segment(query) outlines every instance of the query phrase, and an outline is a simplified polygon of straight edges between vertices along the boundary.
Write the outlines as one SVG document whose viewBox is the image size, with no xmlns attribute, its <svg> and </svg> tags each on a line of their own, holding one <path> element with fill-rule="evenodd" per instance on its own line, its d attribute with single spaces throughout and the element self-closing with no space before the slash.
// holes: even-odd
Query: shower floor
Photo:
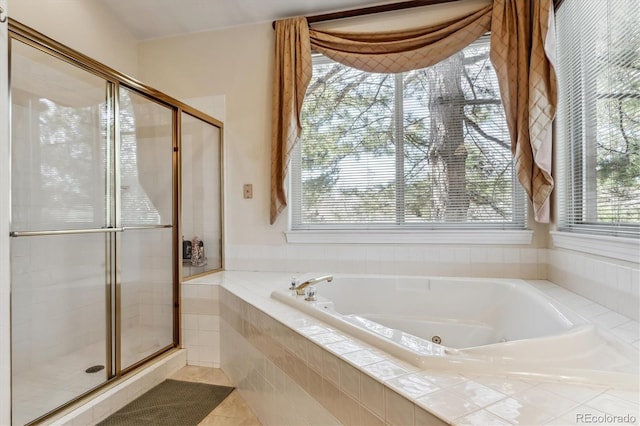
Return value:
<svg viewBox="0 0 640 426">
<path fill-rule="evenodd" d="M 46 361 L 39 365 L 32 365 L 28 371 L 14 372 L 12 379 L 12 424 L 23 425 L 56 408 L 107 381 L 107 367 L 95 373 L 85 373 L 87 368 L 97 365 L 105 365 L 106 359 L 104 342 L 97 342 L 60 357 Z M 155 336 L 164 336 L 168 333 L 160 333 L 157 327 L 136 327 L 127 329 L 123 334 L 123 339 L 132 342 L 130 350 L 122 355 L 122 365 L 127 366 L 166 347 L 168 343 L 160 344 L 163 339 Z"/>
</svg>

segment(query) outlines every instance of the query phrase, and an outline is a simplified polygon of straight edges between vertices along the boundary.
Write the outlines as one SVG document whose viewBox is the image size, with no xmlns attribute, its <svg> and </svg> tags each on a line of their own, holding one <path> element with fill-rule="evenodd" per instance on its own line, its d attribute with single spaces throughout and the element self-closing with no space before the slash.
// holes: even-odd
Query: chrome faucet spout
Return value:
<svg viewBox="0 0 640 426">
<path fill-rule="evenodd" d="M 314 278 L 309 279 L 300 284 L 294 288 L 296 292 L 297 295 L 304 295 L 304 289 L 310 285 L 311 285 L 324 281 L 330 282 L 334 279 L 332 275 L 324 275 L 326 276 L 322 276 Z"/>
</svg>

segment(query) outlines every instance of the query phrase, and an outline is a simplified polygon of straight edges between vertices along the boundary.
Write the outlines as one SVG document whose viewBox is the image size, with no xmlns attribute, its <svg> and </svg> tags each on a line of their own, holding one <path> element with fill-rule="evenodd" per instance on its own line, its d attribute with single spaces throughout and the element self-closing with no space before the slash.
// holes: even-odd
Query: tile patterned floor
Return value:
<svg viewBox="0 0 640 426">
<path fill-rule="evenodd" d="M 261 424 L 242 398 L 236 389 L 204 419 L 199 424 L 199 426 L 260 426 Z M 227 386 L 232 386 L 229 380 L 220 369 L 194 366 L 186 366 L 181 369 L 168 378 L 172 379 Z"/>
</svg>

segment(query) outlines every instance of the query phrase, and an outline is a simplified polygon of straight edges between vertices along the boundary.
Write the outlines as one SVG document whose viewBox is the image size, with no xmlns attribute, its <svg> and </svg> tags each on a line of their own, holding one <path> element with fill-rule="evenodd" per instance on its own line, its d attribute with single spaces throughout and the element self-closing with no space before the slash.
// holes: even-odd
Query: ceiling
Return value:
<svg viewBox="0 0 640 426">
<path fill-rule="evenodd" d="M 394 0 L 380 1 L 372 0 L 178 0 L 98 0 L 106 6 L 131 33 L 139 41 L 145 40 L 249 24 L 302 15 L 311 15 L 398 2 Z"/>
</svg>

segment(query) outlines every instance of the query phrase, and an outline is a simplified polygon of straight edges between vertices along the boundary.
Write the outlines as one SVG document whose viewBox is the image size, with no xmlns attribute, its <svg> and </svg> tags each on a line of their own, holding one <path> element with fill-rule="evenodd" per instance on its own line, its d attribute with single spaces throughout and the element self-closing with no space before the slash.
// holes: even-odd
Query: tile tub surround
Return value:
<svg viewBox="0 0 640 426">
<path fill-rule="evenodd" d="M 224 345 L 221 353 L 223 370 L 246 402 L 263 424 L 280 425 L 337 425 L 341 423 L 314 398 L 323 393 L 321 385 L 317 388 L 318 392 L 310 394 L 291 377 L 284 372 L 273 360 L 272 354 L 265 353 L 251 343 L 228 323 L 224 319 L 221 323 L 221 332 Z"/>
<path fill-rule="evenodd" d="M 640 264 L 562 249 L 552 249 L 549 254 L 548 275 L 549 280 L 585 297 L 592 300 L 597 300 L 602 305 L 610 310 L 640 322 Z M 640 252 L 638 258 L 640 262 Z"/>
<path fill-rule="evenodd" d="M 252 395 L 267 395 L 275 389 L 284 389 L 277 407 L 271 407 L 271 412 L 283 413 L 304 395 L 313 397 L 338 421 L 345 424 L 375 423 L 384 424 L 483 424 L 487 422 L 502 424 L 580 424 L 578 414 L 595 415 L 599 413 L 629 415 L 638 419 L 638 392 L 599 387 L 537 381 L 535 377 L 503 377 L 422 370 L 398 360 L 372 347 L 334 330 L 322 323 L 269 298 L 270 292 L 288 282 L 290 273 L 224 272 L 201 278 L 200 283 L 220 284 L 222 348 L 222 367 L 263 422 L 269 424 L 278 422 L 264 417 L 265 412 L 254 406 Z M 530 282 L 547 294 L 574 308 L 582 305 L 584 315 L 629 343 L 638 344 L 638 322 L 627 319 L 608 320 L 616 314 L 584 298 L 546 281 Z M 247 369 L 237 368 L 233 344 L 248 351 Z"/>
<path fill-rule="evenodd" d="M 289 244 L 280 246 L 272 245 L 231 245 L 227 247 L 225 264 L 227 270 L 246 271 L 274 271 L 327 270 L 333 273 L 438 276 L 453 276 L 536 279 L 547 279 L 547 249 L 541 248 L 514 246 L 402 244 L 344 244 Z"/>
<path fill-rule="evenodd" d="M 226 252 L 226 269 L 241 271 L 285 271 L 316 270 L 329 271 L 333 273 L 438 276 L 454 276 L 535 279 L 549 280 L 587 298 L 597 301 L 608 309 L 640 322 L 640 254 L 637 262 L 619 261 L 603 256 L 591 255 L 567 249 L 554 249 L 513 246 L 401 244 L 336 244 L 238 245 L 228 245 Z"/>
<path fill-rule="evenodd" d="M 202 284 L 196 279 L 181 283 L 181 323 L 182 347 L 187 349 L 187 364 L 194 366 L 220 368 L 220 327 L 219 304 L 219 287 L 215 285 Z"/>
</svg>

